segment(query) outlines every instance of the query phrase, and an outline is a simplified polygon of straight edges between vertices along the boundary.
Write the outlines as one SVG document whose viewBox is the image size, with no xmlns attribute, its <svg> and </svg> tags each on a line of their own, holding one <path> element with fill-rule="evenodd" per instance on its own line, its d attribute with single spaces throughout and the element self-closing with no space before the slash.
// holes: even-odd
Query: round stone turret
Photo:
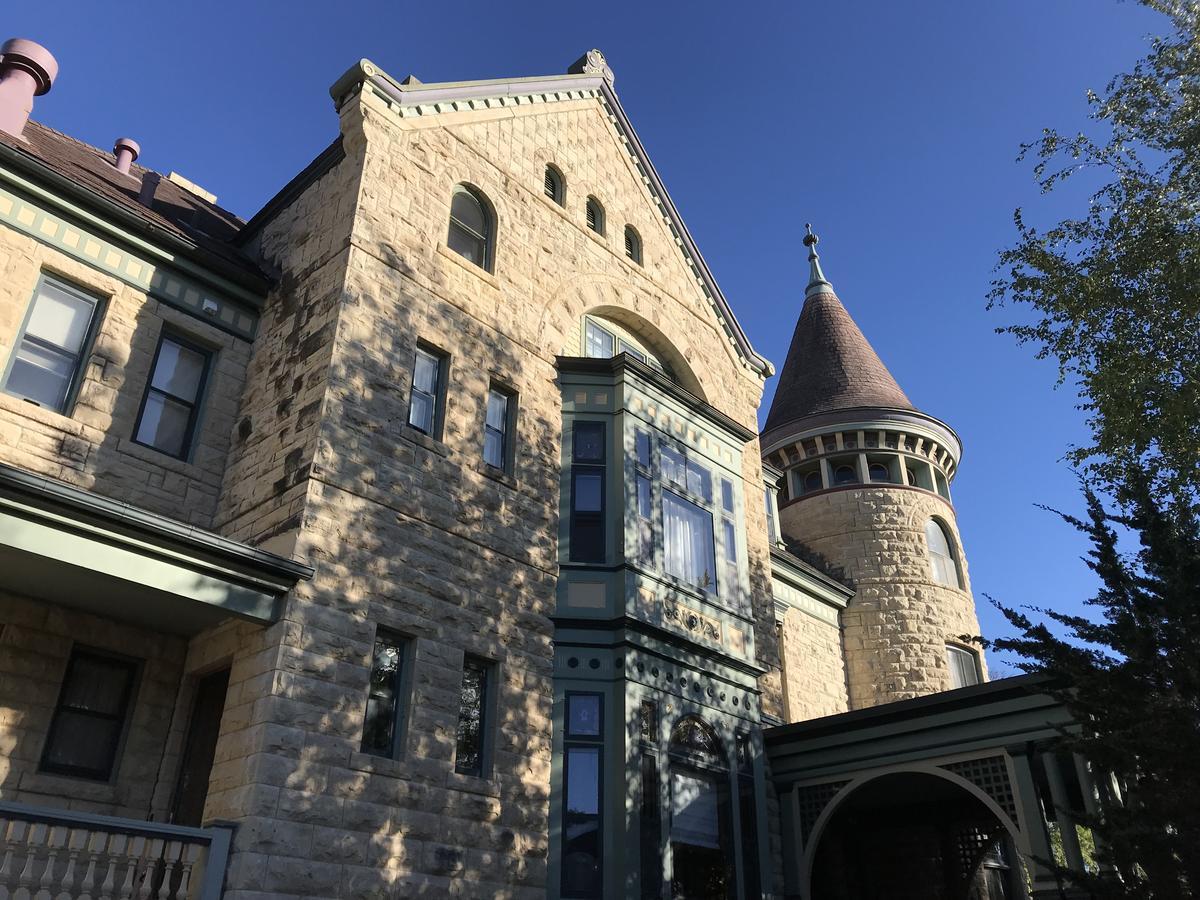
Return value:
<svg viewBox="0 0 1200 900">
<path fill-rule="evenodd" d="M 845 309 L 822 272 L 812 232 L 806 237 L 811 273 L 805 301 L 761 439 L 764 460 L 785 472 L 779 495 L 780 527 L 793 548 L 849 579 L 857 592 L 842 617 L 850 708 L 859 708 L 939 691 L 980 680 L 985 673 L 982 656 L 963 639 L 980 633 L 950 492 L 963 448 L 951 427 L 915 408 Z"/>
</svg>

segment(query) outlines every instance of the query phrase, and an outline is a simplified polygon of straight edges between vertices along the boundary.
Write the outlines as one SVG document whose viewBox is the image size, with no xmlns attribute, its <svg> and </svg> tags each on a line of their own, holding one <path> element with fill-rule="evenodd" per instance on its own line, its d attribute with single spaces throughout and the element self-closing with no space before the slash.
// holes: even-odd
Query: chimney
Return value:
<svg viewBox="0 0 1200 900">
<path fill-rule="evenodd" d="M 129 175 L 131 164 L 140 156 L 140 147 L 137 142 L 130 138 L 122 137 L 115 141 L 113 151 L 115 158 L 115 167 L 119 173 Z"/>
<path fill-rule="evenodd" d="M 40 45 L 30 40 L 16 38 L 6 41 L 0 48 L 0 130 L 23 140 L 22 133 L 33 107 L 33 98 L 49 91 L 58 71 L 58 64 L 50 52 Z"/>
</svg>

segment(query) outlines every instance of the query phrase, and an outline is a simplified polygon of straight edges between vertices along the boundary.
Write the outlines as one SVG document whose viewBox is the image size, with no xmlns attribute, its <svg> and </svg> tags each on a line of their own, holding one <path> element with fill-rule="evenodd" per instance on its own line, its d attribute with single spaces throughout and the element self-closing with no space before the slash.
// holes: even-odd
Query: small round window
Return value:
<svg viewBox="0 0 1200 900">
<path fill-rule="evenodd" d="M 869 474 L 871 482 L 881 482 L 886 483 L 891 481 L 890 474 L 888 467 L 881 463 L 873 463 L 869 465 Z"/>
<path fill-rule="evenodd" d="M 844 485 L 853 484 L 858 482 L 858 477 L 854 468 L 849 465 L 842 465 L 835 468 L 833 478 L 835 485 Z"/>
</svg>

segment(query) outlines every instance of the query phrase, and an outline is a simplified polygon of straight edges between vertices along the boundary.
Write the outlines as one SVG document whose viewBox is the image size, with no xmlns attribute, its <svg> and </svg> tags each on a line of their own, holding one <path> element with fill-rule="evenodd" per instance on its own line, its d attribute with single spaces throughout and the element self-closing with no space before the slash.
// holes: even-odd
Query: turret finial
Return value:
<svg viewBox="0 0 1200 900">
<path fill-rule="evenodd" d="M 810 264 L 810 279 L 806 289 L 806 297 L 823 291 L 832 292 L 832 286 L 826 279 L 821 268 L 818 254 L 816 248 L 820 238 L 812 231 L 811 223 L 806 223 L 806 233 L 802 243 L 809 248 L 808 260 Z"/>
</svg>

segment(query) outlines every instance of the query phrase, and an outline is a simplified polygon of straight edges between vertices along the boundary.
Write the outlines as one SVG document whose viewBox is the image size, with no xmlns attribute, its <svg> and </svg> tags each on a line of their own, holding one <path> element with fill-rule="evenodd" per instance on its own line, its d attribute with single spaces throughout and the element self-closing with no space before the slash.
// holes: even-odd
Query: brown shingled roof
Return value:
<svg viewBox="0 0 1200 900">
<path fill-rule="evenodd" d="M 263 274 L 252 261 L 230 243 L 244 223 L 234 214 L 205 200 L 153 170 L 134 164 L 128 177 L 114 168 L 112 155 L 30 119 L 24 130 L 24 141 L 0 131 L 0 142 L 92 193 L 99 199 L 116 205 L 152 226 L 195 244 L 199 258 L 262 278 Z M 146 177 L 157 180 L 149 206 L 139 200 Z"/>
<path fill-rule="evenodd" d="M 864 407 L 916 410 L 838 298 L 831 290 L 822 290 L 808 297 L 801 312 L 766 422 L 764 432 L 815 414 Z"/>
</svg>

